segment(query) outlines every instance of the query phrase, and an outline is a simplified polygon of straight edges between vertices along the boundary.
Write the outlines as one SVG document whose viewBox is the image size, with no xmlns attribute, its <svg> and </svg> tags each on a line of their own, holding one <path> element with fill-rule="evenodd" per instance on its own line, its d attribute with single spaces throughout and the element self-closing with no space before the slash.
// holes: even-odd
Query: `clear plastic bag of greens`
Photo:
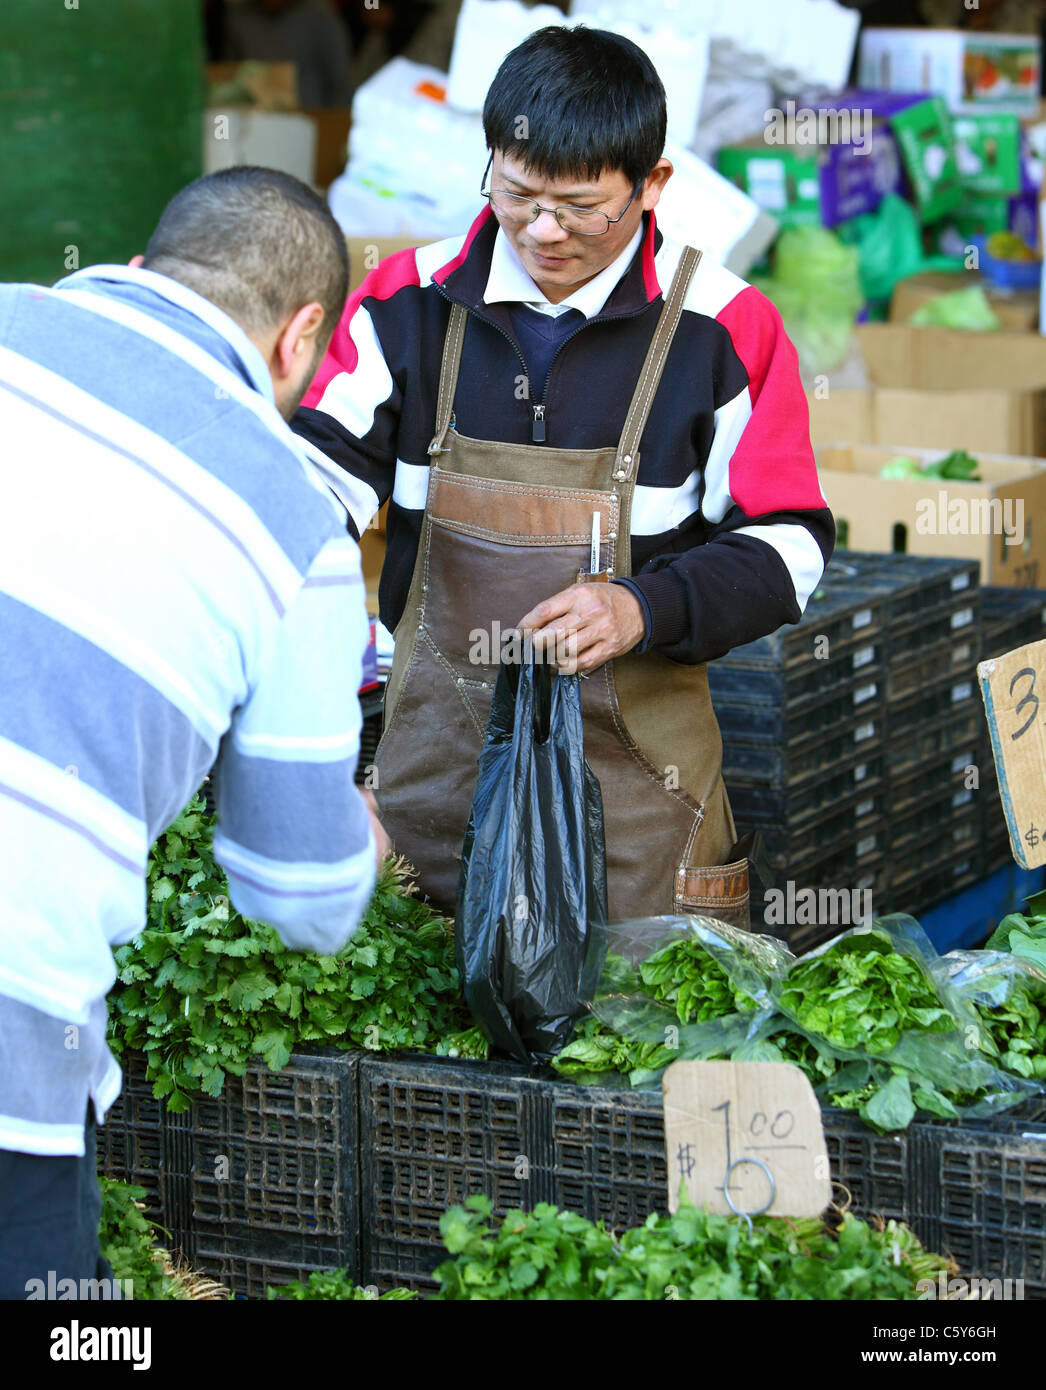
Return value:
<svg viewBox="0 0 1046 1390">
<path fill-rule="evenodd" d="M 840 1058 L 887 1057 L 906 1033 L 935 1036 L 978 1023 L 976 1015 L 952 987 L 931 942 L 913 916 L 892 913 L 868 926 L 851 928 L 796 960 L 772 982 L 771 994 L 779 1010 L 826 1043 Z"/>
<path fill-rule="evenodd" d="M 914 918 L 901 913 L 878 919 L 871 927 L 851 929 L 797 960 L 772 984 L 772 997 L 783 1014 L 843 1064 L 818 1091 L 828 1103 L 858 1110 L 865 1122 L 882 1131 L 906 1127 L 918 1109 L 943 1118 L 992 1113 L 1021 1101 L 1034 1092 L 1027 1082 L 1004 1071 L 977 1046 L 984 1028 L 979 1012 L 957 987 L 950 971 Z"/>
<path fill-rule="evenodd" d="M 631 1086 L 657 1086 L 664 1068 L 675 1060 L 725 1058 L 757 1032 L 773 1011 L 768 982 L 792 957 L 782 942 L 739 930 L 712 918 L 689 916 L 663 916 L 626 922 L 607 928 L 605 969 L 585 1019 L 552 1063 L 556 1070 L 581 1082 L 605 1084 L 626 1075 Z"/>
<path fill-rule="evenodd" d="M 980 1052 L 996 1059 L 1003 1070 L 1031 1081 L 1046 1082 L 1046 971 L 1030 960 L 1001 950 L 955 951 L 942 958 L 955 990 L 977 1010 L 983 1025 L 982 1033 L 974 1039 Z"/>
</svg>

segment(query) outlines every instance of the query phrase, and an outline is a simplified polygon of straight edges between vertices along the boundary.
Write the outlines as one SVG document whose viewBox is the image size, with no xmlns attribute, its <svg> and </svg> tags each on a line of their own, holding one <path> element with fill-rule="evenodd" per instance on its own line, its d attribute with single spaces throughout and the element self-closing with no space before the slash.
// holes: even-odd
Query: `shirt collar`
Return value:
<svg viewBox="0 0 1046 1390">
<path fill-rule="evenodd" d="M 88 290 L 91 281 L 123 282 L 141 286 L 200 319 L 230 346 L 240 360 L 252 386 L 270 402 L 274 402 L 272 379 L 262 354 L 240 326 L 214 303 L 172 278 L 143 268 L 120 265 L 97 265 L 75 272 L 59 281 L 52 287 L 57 291 L 71 286 Z"/>
<path fill-rule="evenodd" d="M 531 278 L 503 229 L 499 226 L 495 239 L 487 282 L 483 297 L 485 303 L 507 302 L 526 304 L 544 313 L 558 314 L 568 309 L 577 309 L 589 319 L 600 313 L 613 290 L 625 274 L 642 240 L 644 225 L 642 219 L 631 239 L 615 259 L 592 279 L 574 291 L 556 306 L 551 303 Z"/>
</svg>

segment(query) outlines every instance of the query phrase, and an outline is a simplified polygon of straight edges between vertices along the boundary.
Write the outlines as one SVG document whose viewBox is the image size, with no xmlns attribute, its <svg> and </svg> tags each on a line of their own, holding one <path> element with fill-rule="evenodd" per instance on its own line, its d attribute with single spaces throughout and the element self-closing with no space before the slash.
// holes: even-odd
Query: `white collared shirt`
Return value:
<svg viewBox="0 0 1046 1390">
<path fill-rule="evenodd" d="M 504 229 L 499 226 L 495 240 L 484 298 L 485 303 L 505 302 L 521 303 L 538 312 L 554 317 L 575 308 L 589 319 L 600 313 L 610 295 L 626 271 L 642 239 L 645 227 L 642 219 L 632 238 L 615 259 L 592 279 L 579 287 L 560 303 L 553 303 L 547 299 L 526 270 Z"/>
</svg>

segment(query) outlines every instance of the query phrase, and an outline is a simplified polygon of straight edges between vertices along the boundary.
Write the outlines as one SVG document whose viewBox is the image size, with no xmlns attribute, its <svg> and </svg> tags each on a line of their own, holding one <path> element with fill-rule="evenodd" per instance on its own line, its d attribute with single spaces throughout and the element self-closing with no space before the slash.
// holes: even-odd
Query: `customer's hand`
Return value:
<svg viewBox="0 0 1046 1390">
<path fill-rule="evenodd" d="M 361 795 L 366 803 L 376 844 L 376 859 L 379 870 L 383 861 L 392 851 L 392 843 L 379 818 L 377 803 L 372 791 L 367 788 L 360 788 Z"/>
</svg>

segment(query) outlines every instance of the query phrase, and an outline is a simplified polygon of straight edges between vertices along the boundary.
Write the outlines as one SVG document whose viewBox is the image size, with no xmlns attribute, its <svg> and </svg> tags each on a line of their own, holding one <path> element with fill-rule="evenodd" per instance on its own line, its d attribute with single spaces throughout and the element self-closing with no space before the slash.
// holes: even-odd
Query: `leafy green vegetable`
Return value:
<svg viewBox="0 0 1046 1390">
<path fill-rule="evenodd" d="M 267 1287 L 267 1300 L 305 1301 L 310 1300 L 353 1301 L 405 1301 L 416 1299 L 417 1295 L 414 1291 L 404 1288 L 394 1288 L 382 1294 L 368 1288 L 356 1285 L 349 1277 L 346 1268 L 312 1272 L 304 1282 L 294 1280 L 284 1285 Z"/>
<path fill-rule="evenodd" d="M 682 1023 L 702 1022 L 758 1007 L 750 994 L 735 985 L 725 970 L 700 941 L 686 936 L 671 942 L 646 958 L 639 967 L 640 978 L 653 998 L 675 1005 L 677 1016 Z"/>
<path fill-rule="evenodd" d="M 147 1195 L 144 1189 L 98 1174 L 102 1203 L 99 1225 L 100 1254 L 109 1264 L 117 1281 L 131 1281 L 131 1294 L 134 1300 L 160 1300 L 183 1299 L 185 1295 L 177 1281 L 164 1274 L 162 1250 L 156 1244 L 157 1231 L 138 1205 Z"/>
<path fill-rule="evenodd" d="M 786 975 L 780 998 L 782 1008 L 809 1032 L 822 1036 L 831 1046 L 848 1051 L 860 1050 L 873 1056 L 890 1051 L 907 1031 L 933 1033 L 953 1031 L 956 1023 L 917 963 L 910 956 L 895 950 L 888 935 L 873 931 L 843 937 L 814 958 L 800 961 Z"/>
<path fill-rule="evenodd" d="M 847 1215 L 833 1231 L 817 1219 L 756 1218 L 750 1236 L 744 1223 L 694 1207 L 683 1191 L 679 1210 L 672 1216 L 653 1215 L 642 1225 L 615 1238 L 603 1225 L 541 1202 L 529 1213 L 511 1209 L 496 1230 L 490 1223 L 492 1204 L 487 1196 L 473 1196 L 441 1217 L 441 1233 L 450 1258 L 436 1269 L 440 1300 L 713 1300 L 916 1299 L 918 1281 L 950 1267 L 943 1258 L 927 1253 L 910 1230 L 893 1222 L 882 1230 Z"/>
<path fill-rule="evenodd" d="M 363 922 L 344 950 L 333 957 L 286 950 L 271 927 L 245 920 L 230 907 L 225 880 L 210 848 L 214 822 L 196 797 L 153 848 L 148 869 L 148 923 L 140 937 L 114 951 L 118 977 L 110 996 L 110 1044 L 117 1054 L 127 1047 L 144 1051 L 156 1097 L 166 1097 L 169 1110 L 185 1110 L 197 1094 L 221 1095 L 226 1074 L 243 1075 L 252 1056 L 260 1056 L 273 1070 L 285 1066 L 293 1050 L 309 1043 L 348 1049 L 433 1051 L 442 1039 L 469 1032 L 471 1055 L 480 1054 L 456 974 L 450 923 L 413 894 L 402 863 L 385 862 Z"/>
<path fill-rule="evenodd" d="M 955 450 L 937 460 L 921 463 L 910 456 L 898 456 L 888 461 L 880 469 L 878 476 L 889 479 L 932 478 L 971 481 L 981 481 L 978 474 L 979 462 L 964 450 Z"/>
<path fill-rule="evenodd" d="M 1004 917 L 986 944 L 987 949 L 1008 951 L 1031 961 L 1046 971 L 1046 916 L 1032 916 L 1013 913 Z M 1028 899 L 1029 908 L 1040 906 L 1036 900 L 1044 895 L 1036 895 L 1035 899 Z"/>
</svg>

